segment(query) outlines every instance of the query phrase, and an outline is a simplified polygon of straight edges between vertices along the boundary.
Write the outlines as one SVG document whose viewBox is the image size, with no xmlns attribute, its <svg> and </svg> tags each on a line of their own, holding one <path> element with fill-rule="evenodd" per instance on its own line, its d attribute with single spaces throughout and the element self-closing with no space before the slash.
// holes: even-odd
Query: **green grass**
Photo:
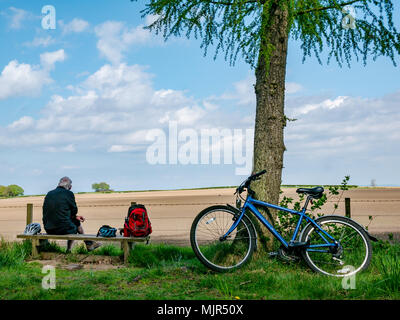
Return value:
<svg viewBox="0 0 400 320">
<path fill-rule="evenodd" d="M 24 264 L 24 260 L 31 254 L 31 244 L 28 240 L 21 243 L 11 242 L 7 242 L 1 239 L 0 244 L 0 269 L 6 268 L 8 269 L 18 267 Z"/>
<path fill-rule="evenodd" d="M 42 266 L 38 263 L 28 263 L 23 261 L 29 257 L 30 251 L 29 243 L 9 243 L 1 241 L 0 249 L 0 299 L 157 299 L 331 299 L 400 299 L 399 287 L 400 269 L 398 262 L 400 255 L 400 245 L 384 242 L 374 243 L 374 251 L 372 263 L 368 270 L 356 276 L 356 289 L 342 289 L 342 280 L 313 273 L 302 263 L 287 263 L 260 255 L 255 256 L 244 268 L 228 273 L 220 274 L 212 272 L 203 266 L 194 255 L 191 248 L 166 245 L 136 245 L 130 257 L 129 266 L 122 268 L 103 271 L 81 270 L 71 271 L 56 268 L 56 290 L 44 290 L 41 285 L 43 277 Z M 118 247 L 104 246 L 89 254 L 121 255 L 122 251 Z M 75 247 L 73 253 L 83 252 L 84 247 Z M 55 245 L 52 250 L 59 250 Z"/>
</svg>

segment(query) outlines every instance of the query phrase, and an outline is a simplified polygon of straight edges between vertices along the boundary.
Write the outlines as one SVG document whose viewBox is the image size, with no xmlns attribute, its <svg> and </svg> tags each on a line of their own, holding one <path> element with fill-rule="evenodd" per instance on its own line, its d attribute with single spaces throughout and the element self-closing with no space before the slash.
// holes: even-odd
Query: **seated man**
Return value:
<svg viewBox="0 0 400 320">
<path fill-rule="evenodd" d="M 71 179 L 67 177 L 61 178 L 57 188 L 49 192 L 44 199 L 43 210 L 43 224 L 47 234 L 61 235 L 72 234 L 84 234 L 84 231 L 80 223 L 86 220 L 81 216 L 77 216 L 78 210 L 73 192 L 70 191 L 72 187 L 72 183 Z M 86 246 L 88 251 L 91 251 L 102 245 L 98 243 L 91 241 L 85 241 Z M 67 252 L 71 251 L 73 241 L 68 239 Z"/>
</svg>

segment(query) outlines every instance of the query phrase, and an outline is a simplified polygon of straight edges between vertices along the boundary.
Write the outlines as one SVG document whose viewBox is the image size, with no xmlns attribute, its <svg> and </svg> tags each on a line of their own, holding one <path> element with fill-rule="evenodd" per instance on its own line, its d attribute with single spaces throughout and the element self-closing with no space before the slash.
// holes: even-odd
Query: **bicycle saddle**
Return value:
<svg viewBox="0 0 400 320">
<path fill-rule="evenodd" d="M 311 196 L 316 199 L 318 199 L 322 197 L 324 190 L 324 188 L 320 186 L 312 188 L 299 188 L 295 191 L 298 193 L 303 193 Z"/>
</svg>

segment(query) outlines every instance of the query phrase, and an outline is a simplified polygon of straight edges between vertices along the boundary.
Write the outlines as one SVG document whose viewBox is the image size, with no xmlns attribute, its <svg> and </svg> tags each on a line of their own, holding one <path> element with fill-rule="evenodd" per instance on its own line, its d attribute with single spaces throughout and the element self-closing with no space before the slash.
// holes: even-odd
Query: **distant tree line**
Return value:
<svg viewBox="0 0 400 320">
<path fill-rule="evenodd" d="M 4 186 L 0 185 L 0 197 L 15 197 L 20 196 L 24 194 L 24 189 L 17 185 L 13 184 L 14 185 Z"/>
<path fill-rule="evenodd" d="M 110 185 L 105 182 L 102 182 L 98 183 L 93 183 L 91 188 L 95 190 L 95 192 L 106 192 L 113 191 L 110 189 Z"/>
</svg>

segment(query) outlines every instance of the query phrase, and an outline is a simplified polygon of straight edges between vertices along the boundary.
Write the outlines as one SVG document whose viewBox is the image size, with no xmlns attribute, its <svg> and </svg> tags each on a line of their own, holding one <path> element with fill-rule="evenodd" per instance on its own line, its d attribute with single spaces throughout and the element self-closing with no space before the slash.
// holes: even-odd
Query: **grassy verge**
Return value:
<svg viewBox="0 0 400 320">
<path fill-rule="evenodd" d="M 137 245 L 131 254 L 129 266 L 105 271 L 96 271 L 83 269 L 72 271 L 56 268 L 56 290 L 42 290 L 42 265 L 36 262 L 32 263 L 25 262 L 30 253 L 29 243 L 9 243 L 2 241 L 0 247 L 0 299 L 156 299 L 319 299 L 400 299 L 400 267 L 398 263 L 400 255 L 400 245 L 384 242 L 374 243 L 373 260 L 369 269 L 356 277 L 356 289 L 343 289 L 342 280 L 313 273 L 302 263 L 286 263 L 265 257 L 256 257 L 245 267 L 232 273 L 216 274 L 205 268 L 196 258 L 190 248 L 165 245 Z M 110 246 L 106 246 L 96 252 L 108 255 L 122 255 L 120 249 Z M 77 247 L 73 253 L 80 253 L 84 251 L 83 247 Z M 54 245 L 53 251 L 64 250 Z"/>
</svg>

